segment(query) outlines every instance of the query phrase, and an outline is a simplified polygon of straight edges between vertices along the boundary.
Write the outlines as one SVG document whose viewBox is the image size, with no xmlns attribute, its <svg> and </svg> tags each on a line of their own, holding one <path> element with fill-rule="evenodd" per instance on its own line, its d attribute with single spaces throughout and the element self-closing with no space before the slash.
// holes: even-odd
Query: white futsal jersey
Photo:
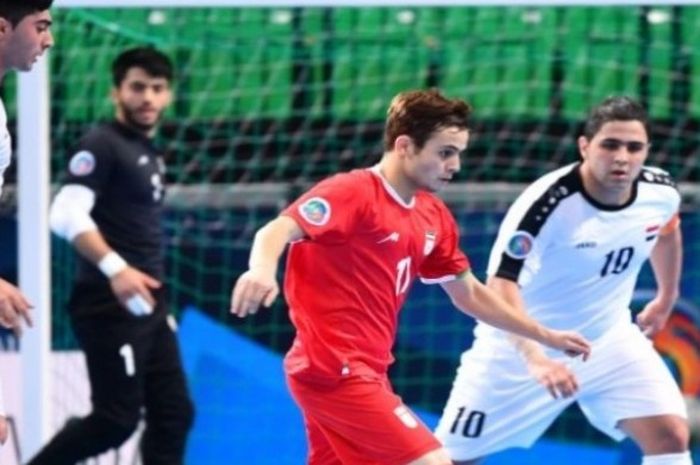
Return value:
<svg viewBox="0 0 700 465">
<path fill-rule="evenodd" d="M 580 388 L 573 397 L 554 399 L 532 374 L 505 333 L 483 323 L 477 324 L 475 345 L 463 354 L 449 398 L 435 433 L 454 460 L 469 460 L 511 447 L 530 447 L 567 406 L 576 401 L 593 426 L 619 441 L 625 436 L 618 427 L 621 420 L 628 418 L 667 415 L 687 416 L 684 403 L 676 383 L 650 341 L 631 320 L 629 305 L 639 270 L 665 227 L 676 228 L 680 196 L 668 174 L 655 168 L 644 168 L 635 182 L 630 200 L 624 205 L 613 207 L 599 204 L 583 190 L 578 163 L 546 174 L 525 190 L 508 211 L 490 256 L 488 274 L 518 282 L 527 312 L 544 325 L 554 328 L 579 331 L 593 343 L 589 361 L 568 358 L 560 352 L 549 350 L 547 355 L 565 362 L 577 378 Z"/>
<path fill-rule="evenodd" d="M 623 205 L 614 207 L 600 204 L 584 191 L 579 170 L 580 164 L 576 163 L 551 172 L 530 185 L 512 205 L 502 223 L 489 259 L 488 274 L 515 281 L 519 284 L 527 312 L 541 323 L 552 328 L 578 331 L 590 340 L 595 340 L 623 319 L 630 319 L 629 306 L 640 269 L 649 256 L 659 234 L 669 222 L 676 221 L 681 198 L 673 181 L 667 173 L 657 168 L 644 167 L 635 183 L 630 200 Z M 477 337 L 503 339 L 504 332 L 479 322 L 476 332 Z"/>
<path fill-rule="evenodd" d="M 11 161 L 11 140 L 7 126 L 7 117 L 2 100 L 0 100 L 0 195 L 2 192 L 2 188 L 4 181 L 4 173 Z M 5 412 L 2 389 L 0 384 L 0 416 L 4 416 Z"/>
<path fill-rule="evenodd" d="M 4 181 L 4 172 L 10 164 L 11 158 L 11 138 L 7 126 L 7 117 L 3 102 L 0 99 L 0 193 L 2 192 L 2 188 Z"/>
</svg>

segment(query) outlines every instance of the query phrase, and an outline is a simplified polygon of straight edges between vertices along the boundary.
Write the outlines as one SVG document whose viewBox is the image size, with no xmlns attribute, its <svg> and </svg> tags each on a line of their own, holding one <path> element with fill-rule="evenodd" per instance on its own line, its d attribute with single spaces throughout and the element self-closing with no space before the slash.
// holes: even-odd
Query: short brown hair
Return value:
<svg viewBox="0 0 700 465">
<path fill-rule="evenodd" d="M 584 127 L 584 136 L 590 141 L 601 129 L 603 125 L 609 122 L 620 121 L 640 121 L 649 135 L 649 122 L 648 115 L 644 107 L 638 102 L 630 97 L 622 96 L 614 96 L 607 98 L 597 106 L 593 107 L 590 111 Z"/>
<path fill-rule="evenodd" d="M 387 113 L 384 135 L 384 147 L 386 151 L 392 150 L 396 138 L 401 135 L 408 135 L 420 150 L 423 146 L 436 130 L 449 127 L 457 127 L 461 129 L 468 129 L 468 121 L 472 110 L 470 105 L 463 100 L 446 98 L 436 89 L 429 90 L 416 90 L 399 93 L 392 100 Z"/>
</svg>

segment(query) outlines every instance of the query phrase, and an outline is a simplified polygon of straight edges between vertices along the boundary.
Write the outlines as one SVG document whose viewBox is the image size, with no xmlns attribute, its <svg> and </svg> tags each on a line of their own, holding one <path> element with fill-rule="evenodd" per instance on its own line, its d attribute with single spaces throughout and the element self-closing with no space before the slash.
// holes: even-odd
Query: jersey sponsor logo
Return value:
<svg viewBox="0 0 700 465">
<path fill-rule="evenodd" d="M 400 235 L 398 232 L 394 231 L 384 238 L 378 241 L 377 240 L 377 244 L 381 244 L 387 242 L 398 242 L 400 237 Z"/>
<path fill-rule="evenodd" d="M 529 254 L 533 247 L 534 239 L 532 235 L 526 231 L 516 231 L 511 237 L 506 246 L 505 253 L 509 256 L 515 259 L 524 259 Z"/>
<path fill-rule="evenodd" d="M 575 248 L 578 249 L 594 248 L 597 247 L 597 242 L 593 241 L 586 241 L 576 244 Z"/>
<path fill-rule="evenodd" d="M 405 405 L 401 405 L 395 409 L 394 408 L 394 413 L 402 422 L 406 426 L 411 429 L 414 429 L 418 427 L 418 422 L 409 409 Z"/>
<path fill-rule="evenodd" d="M 299 207 L 299 212 L 303 219 L 309 223 L 316 226 L 321 226 L 327 223 L 331 215 L 331 208 L 329 203 L 324 199 L 320 197 L 313 197 L 303 202 Z"/>
<path fill-rule="evenodd" d="M 433 231 L 427 231 L 425 234 L 425 241 L 423 250 L 423 254 L 426 256 L 430 254 L 433 251 L 435 244 L 437 234 Z"/>
<path fill-rule="evenodd" d="M 91 152 L 83 150 L 74 154 L 69 163 L 69 169 L 70 173 L 76 176 L 85 176 L 93 172 L 96 165 L 95 157 Z"/>
</svg>

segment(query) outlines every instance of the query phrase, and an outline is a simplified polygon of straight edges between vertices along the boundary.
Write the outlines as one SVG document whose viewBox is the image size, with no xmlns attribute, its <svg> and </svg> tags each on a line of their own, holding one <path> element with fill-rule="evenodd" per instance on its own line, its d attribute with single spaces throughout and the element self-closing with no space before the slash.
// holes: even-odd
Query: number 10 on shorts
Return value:
<svg viewBox="0 0 700 465">
<path fill-rule="evenodd" d="M 450 434 L 460 434 L 465 437 L 476 438 L 480 436 L 484 425 L 486 416 L 484 412 L 474 410 L 469 412 L 465 407 L 461 407 L 458 411 L 457 415 L 450 429 Z"/>
</svg>

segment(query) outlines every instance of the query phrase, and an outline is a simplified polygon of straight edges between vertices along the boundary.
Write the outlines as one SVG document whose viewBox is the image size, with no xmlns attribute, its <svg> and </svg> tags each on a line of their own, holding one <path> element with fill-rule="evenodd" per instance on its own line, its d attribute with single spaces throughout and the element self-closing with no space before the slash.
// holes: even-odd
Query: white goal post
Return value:
<svg viewBox="0 0 700 465">
<path fill-rule="evenodd" d="M 48 440 L 51 413 L 48 356 L 51 349 L 51 327 L 50 238 L 47 219 L 50 193 L 50 136 L 49 108 L 50 96 L 48 59 L 42 58 L 31 73 L 20 73 L 18 80 L 18 163 L 19 281 L 21 287 L 35 307 L 34 312 L 35 327 L 26 331 L 21 342 L 23 409 L 23 418 L 20 426 L 23 456 L 30 457 Z M 700 0 L 426 0 L 200 0 L 54 0 L 54 8 L 119 8 L 228 7 L 367 7 L 374 6 L 393 7 L 434 6 L 548 6 L 619 6 L 623 5 L 648 6 L 699 5 Z M 3 380 L 10 383 L 18 380 Z"/>
</svg>

